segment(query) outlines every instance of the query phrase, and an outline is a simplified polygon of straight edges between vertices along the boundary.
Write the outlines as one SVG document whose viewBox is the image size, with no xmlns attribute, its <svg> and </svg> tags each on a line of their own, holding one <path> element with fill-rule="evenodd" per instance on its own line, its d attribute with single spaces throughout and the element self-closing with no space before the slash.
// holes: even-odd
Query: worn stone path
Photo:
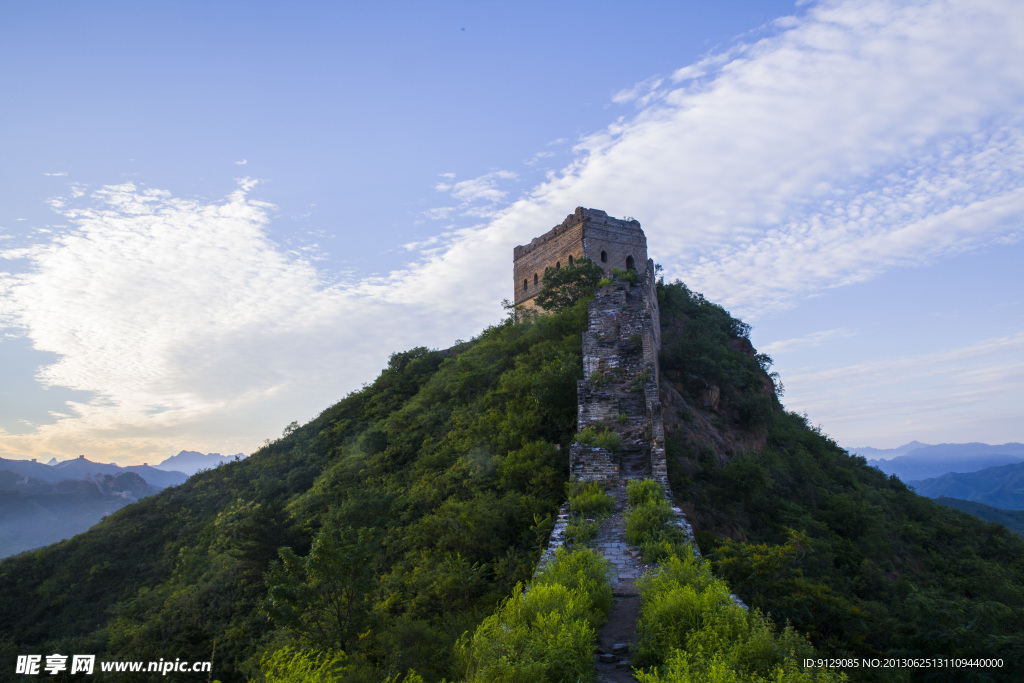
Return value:
<svg viewBox="0 0 1024 683">
<path fill-rule="evenodd" d="M 615 575 L 613 579 L 613 593 L 615 601 L 607 622 L 599 633 L 597 657 L 594 667 L 598 683 L 634 683 L 638 680 L 632 674 L 630 666 L 631 653 L 635 650 L 635 629 L 639 611 L 640 601 L 635 582 L 650 568 L 639 559 L 639 551 L 626 543 L 624 514 L 626 506 L 625 482 L 621 480 L 609 492 L 615 500 L 614 513 L 601 521 L 598 535 L 590 544 L 611 563 Z"/>
</svg>

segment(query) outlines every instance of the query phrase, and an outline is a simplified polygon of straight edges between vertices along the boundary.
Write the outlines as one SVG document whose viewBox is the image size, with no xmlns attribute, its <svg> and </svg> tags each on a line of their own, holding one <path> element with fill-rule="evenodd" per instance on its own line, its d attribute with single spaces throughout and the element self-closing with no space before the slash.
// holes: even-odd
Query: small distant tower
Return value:
<svg viewBox="0 0 1024 683">
<path fill-rule="evenodd" d="M 569 265 L 582 258 L 588 258 L 610 274 L 613 267 L 625 270 L 636 270 L 642 278 L 648 266 L 646 238 L 638 221 L 631 219 L 622 220 L 611 217 L 601 210 L 578 207 L 564 221 L 528 244 L 514 247 L 514 305 L 523 308 L 535 308 L 534 298 L 541 290 L 545 268 Z"/>
</svg>

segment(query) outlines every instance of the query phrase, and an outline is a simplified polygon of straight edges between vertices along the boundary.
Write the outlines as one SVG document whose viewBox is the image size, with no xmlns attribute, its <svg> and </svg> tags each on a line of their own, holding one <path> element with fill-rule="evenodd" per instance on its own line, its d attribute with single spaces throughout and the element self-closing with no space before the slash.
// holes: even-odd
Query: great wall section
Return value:
<svg viewBox="0 0 1024 683">
<path fill-rule="evenodd" d="M 641 562 L 639 550 L 628 545 L 625 536 L 626 484 L 631 480 L 650 478 L 661 483 L 671 504 L 672 496 L 668 482 L 658 356 L 662 344 L 654 262 L 647 258 L 646 239 L 637 221 L 610 218 L 602 211 L 580 208 L 548 233 L 515 250 L 516 307 L 529 309 L 542 284 L 544 268 L 572 264 L 574 259 L 589 258 L 611 275 L 613 266 L 625 275 L 598 289 L 588 307 L 588 326 L 582 336 L 583 378 L 577 382 L 578 434 L 589 428 L 594 432 L 613 432 L 621 443 L 615 450 L 576 442 L 570 448 L 570 478 L 575 481 L 599 481 L 615 501 L 613 514 L 601 520 L 597 538 L 588 543 L 611 563 L 615 605 L 598 642 L 597 681 L 635 681 L 630 669 L 629 647 L 640 605 L 636 582 L 649 568 Z M 570 518 L 569 503 L 562 505 L 536 571 L 541 572 L 566 542 L 565 534 Z M 699 554 L 690 526 L 680 508 L 672 504 L 675 521 Z"/>
</svg>

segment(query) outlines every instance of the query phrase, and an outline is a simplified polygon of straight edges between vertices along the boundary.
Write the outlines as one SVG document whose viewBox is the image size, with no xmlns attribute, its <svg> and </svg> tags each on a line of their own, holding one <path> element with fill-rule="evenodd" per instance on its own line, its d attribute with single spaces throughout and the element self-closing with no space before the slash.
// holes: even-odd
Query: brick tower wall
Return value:
<svg viewBox="0 0 1024 683">
<path fill-rule="evenodd" d="M 646 240 L 639 223 L 634 220 L 621 220 L 608 216 L 604 211 L 579 207 L 561 223 L 526 245 L 514 247 L 514 305 L 529 309 L 534 307 L 533 299 L 541 290 L 545 268 L 565 265 L 585 257 L 602 266 L 609 275 L 613 266 L 625 270 L 628 258 L 632 256 L 634 268 L 643 276 L 648 262 Z M 606 257 L 602 261 L 602 251 Z"/>
</svg>

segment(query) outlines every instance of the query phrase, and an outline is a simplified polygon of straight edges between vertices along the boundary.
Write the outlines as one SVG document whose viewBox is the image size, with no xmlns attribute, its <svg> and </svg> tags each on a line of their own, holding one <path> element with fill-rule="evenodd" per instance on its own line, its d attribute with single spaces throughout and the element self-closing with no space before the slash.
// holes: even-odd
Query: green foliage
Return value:
<svg viewBox="0 0 1024 683">
<path fill-rule="evenodd" d="M 612 590 L 610 586 L 611 567 L 607 560 L 598 553 L 588 548 L 581 548 L 570 551 L 560 548 L 555 551 L 555 559 L 535 578 L 534 585 L 560 584 L 569 588 L 582 591 L 588 596 L 588 620 L 592 627 L 599 628 L 604 624 L 613 603 Z"/>
<path fill-rule="evenodd" d="M 612 272 L 613 279 L 616 280 L 628 282 L 632 284 L 637 284 L 639 280 L 638 272 L 634 269 L 624 270 L 613 267 Z"/>
<path fill-rule="evenodd" d="M 658 283 L 658 296 L 663 333 L 660 367 L 663 377 L 695 398 L 706 386 L 715 385 L 721 390 L 720 413 L 728 413 L 744 430 L 762 426 L 778 406 L 772 378 L 766 373 L 772 359 L 763 354 L 755 354 L 748 341 L 750 326 L 734 318 L 719 305 L 708 301 L 699 293 L 692 292 L 679 281 L 672 284 Z"/>
<path fill-rule="evenodd" d="M 578 432 L 575 438 L 575 441 L 588 446 L 602 448 L 612 452 L 616 452 L 622 449 L 622 443 L 621 436 L 616 432 L 607 428 L 603 429 L 599 429 L 593 426 L 588 426 Z"/>
<path fill-rule="evenodd" d="M 517 683 L 528 683 L 591 680 L 594 643 L 597 629 L 603 624 L 613 601 L 608 581 L 609 565 L 587 548 L 570 552 L 560 548 L 550 566 L 538 576 L 526 592 L 519 585 L 493 615 L 486 618 L 471 636 L 467 634 L 460 639 L 458 649 L 464 668 L 466 681 L 475 682 L 507 681 Z"/>
<path fill-rule="evenodd" d="M 353 662 L 341 651 L 301 650 L 290 646 L 286 646 L 262 656 L 258 680 L 262 683 L 333 683 L 340 680 L 351 681 L 368 680 L 365 663 Z M 423 681 L 418 677 L 410 678 L 409 683 L 415 680 Z"/>
<path fill-rule="evenodd" d="M 637 627 L 638 641 L 636 664 L 653 668 L 637 675 L 641 683 L 673 683 L 687 681 L 842 681 L 846 677 L 829 670 L 801 670 L 802 660 L 813 656 L 814 650 L 805 638 L 788 626 L 779 633 L 769 620 L 756 613 L 749 613 L 732 601 L 727 585 L 712 574 L 708 564 L 695 557 L 691 549 L 686 546 L 663 562 L 658 572 L 640 580 L 641 610 Z"/>
<path fill-rule="evenodd" d="M 798 415 L 777 412 L 767 422 L 767 446 L 755 455 L 734 457 L 723 466 L 700 467 L 694 475 L 696 526 L 713 519 L 730 519 L 748 541 L 723 541 L 710 534 L 702 536 L 702 547 L 715 564 L 715 569 L 748 604 L 808 634 L 817 648 L 829 657 L 1002 657 L 1007 670 L 1024 668 L 1024 636 L 1016 625 L 1024 618 L 1024 545 L 1007 530 L 955 513 L 916 495 L 900 482 L 866 465 L 863 458 L 852 457 Z"/>
<path fill-rule="evenodd" d="M 633 545 L 640 545 L 647 541 L 656 540 L 659 533 L 672 518 L 672 512 L 666 500 L 662 499 L 655 501 L 646 501 L 628 510 L 625 517 L 626 523 L 626 541 Z"/>
<path fill-rule="evenodd" d="M 629 335 L 627 342 L 624 344 L 623 349 L 624 353 L 629 354 L 638 354 L 642 349 L 642 335 L 639 333 L 634 333 Z"/>
<path fill-rule="evenodd" d="M 628 505 L 632 506 L 636 506 L 647 503 L 656 503 L 665 499 L 664 490 L 661 484 L 650 479 L 644 479 L 642 480 L 632 480 L 628 482 L 626 488 Z"/>
<path fill-rule="evenodd" d="M 582 301 L 593 297 L 595 289 L 603 278 L 603 270 L 590 259 L 585 258 L 560 268 L 548 267 L 543 276 L 543 285 L 535 300 L 538 306 L 547 311 L 557 312 L 571 307 Z"/>
<path fill-rule="evenodd" d="M 614 499 L 596 482 L 571 482 L 567 487 L 569 496 L 570 510 L 574 513 L 584 517 L 597 518 L 606 516 L 612 512 L 614 505 Z"/>
<path fill-rule="evenodd" d="M 610 278 L 602 278 L 597 282 L 596 287 L 602 287 L 607 286 L 612 284 L 613 280 Z"/>
<path fill-rule="evenodd" d="M 768 372 L 772 359 L 753 350 L 746 340 L 750 328 L 680 283 L 658 286 L 662 329 L 661 376 L 695 400 L 710 384 L 721 388 L 721 400 L 712 424 L 723 433 L 767 440 L 760 451 L 723 458 L 704 445 L 685 444 L 678 434 L 666 435 L 669 475 L 677 495 L 685 495 L 697 509 L 692 518 L 701 546 L 744 601 L 807 633 L 821 653 L 831 657 L 1002 657 L 1007 670 L 1024 670 L 1024 635 L 1013 624 L 1024 619 L 1024 544 L 1003 530 L 942 509 L 844 451 L 800 416 L 783 412 L 776 398 L 782 384 Z M 646 558 L 665 556 L 673 544 L 649 543 L 642 546 Z M 721 541 L 724 533 L 747 542 Z"/>
<path fill-rule="evenodd" d="M 627 542 L 641 548 L 642 557 L 649 563 L 660 562 L 676 553 L 687 542 L 684 532 L 672 523 L 674 516 L 661 484 L 649 479 L 630 481 L 627 485 L 627 499 L 629 506 L 625 515 L 625 532 Z"/>
<path fill-rule="evenodd" d="M 600 389 L 604 387 L 609 383 L 611 378 L 607 375 L 595 369 L 590 375 L 590 379 L 596 389 Z"/>
<path fill-rule="evenodd" d="M 574 517 L 567 523 L 564 534 L 566 544 L 571 547 L 585 543 L 596 538 L 599 532 L 599 523 L 594 520 L 590 520 L 578 517 Z"/>
<path fill-rule="evenodd" d="M 799 566 L 809 547 L 809 540 L 806 534 L 790 529 L 786 543 L 782 545 L 750 544 L 727 540 L 716 549 L 716 569 L 729 578 L 732 585 L 756 604 L 763 604 L 779 595 L 802 588 L 802 570 Z"/>
<path fill-rule="evenodd" d="M 345 650 L 367 622 L 368 602 L 376 583 L 375 559 L 377 546 L 371 533 L 364 529 L 357 530 L 330 524 L 317 533 L 307 557 L 299 557 L 290 547 L 281 548 L 279 562 L 272 565 L 266 576 L 267 596 L 263 603 L 264 612 L 279 626 L 291 630 L 316 647 Z"/>
<path fill-rule="evenodd" d="M 377 380 L 242 461 L 197 474 L 183 484 L 128 506 L 74 539 L 0 563 L 0 620 L 18 652 L 90 652 L 110 659 L 157 660 L 171 650 L 183 659 L 209 660 L 215 648 L 216 676 L 226 683 L 238 683 L 260 674 L 262 658 L 290 646 L 296 651 L 346 652 L 348 666 L 362 666 L 376 682 L 393 673 L 415 670 L 428 680 L 455 677 L 454 642 L 535 569 L 538 537 L 563 499 L 568 450 L 576 425 L 576 383 L 582 376 L 580 335 L 586 324 L 586 303 L 529 322 L 497 324 L 449 356 L 421 348 L 394 355 Z"/>
<path fill-rule="evenodd" d="M 648 371 L 644 371 L 637 374 L 631 385 L 631 390 L 634 392 L 642 392 L 646 383 L 650 380 L 650 374 Z"/>
</svg>

